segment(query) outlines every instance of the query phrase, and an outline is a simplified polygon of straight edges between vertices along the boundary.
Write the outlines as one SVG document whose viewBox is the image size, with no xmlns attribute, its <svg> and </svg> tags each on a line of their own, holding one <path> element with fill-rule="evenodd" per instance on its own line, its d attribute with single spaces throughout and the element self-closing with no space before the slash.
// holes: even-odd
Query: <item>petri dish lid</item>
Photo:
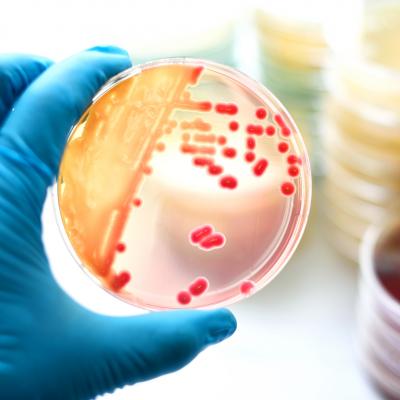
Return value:
<svg viewBox="0 0 400 400">
<path fill-rule="evenodd" d="M 137 66 L 123 72 L 112 79 L 103 87 L 72 130 L 61 163 L 57 186 L 57 210 L 64 238 L 78 264 L 105 289 L 123 301 L 148 309 L 198 308 L 217 306 L 237 301 L 260 289 L 273 279 L 289 260 L 303 233 L 309 213 L 311 197 L 311 172 L 307 152 L 297 127 L 283 106 L 268 90 L 237 70 L 204 60 L 177 58 L 156 61 Z"/>
</svg>

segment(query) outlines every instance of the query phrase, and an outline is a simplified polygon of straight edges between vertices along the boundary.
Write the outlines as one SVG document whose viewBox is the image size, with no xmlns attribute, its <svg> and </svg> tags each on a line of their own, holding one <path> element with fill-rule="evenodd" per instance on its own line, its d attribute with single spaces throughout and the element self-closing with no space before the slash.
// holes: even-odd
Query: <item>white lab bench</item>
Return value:
<svg viewBox="0 0 400 400">
<path fill-rule="evenodd" d="M 305 236 L 291 261 L 273 282 L 252 297 L 231 307 L 238 320 L 238 331 L 227 341 L 208 349 L 181 371 L 147 382 L 124 388 L 101 398 L 105 400 L 126 400 L 130 399 L 151 400 L 159 399 L 172 400 L 262 399 L 285 400 L 301 399 L 308 400 L 376 400 L 381 398 L 366 379 L 358 365 L 355 346 L 355 306 L 357 294 L 357 267 L 338 256 L 330 246 L 329 233 L 324 227 L 324 220 L 321 209 L 322 199 L 318 189 L 314 191 L 312 215 Z M 137 314 L 142 312 L 118 301 L 98 287 L 77 267 L 66 249 L 56 226 L 51 202 L 47 202 L 44 215 L 45 241 L 55 274 L 67 291 L 81 303 L 96 311 L 119 315 Z"/>
</svg>

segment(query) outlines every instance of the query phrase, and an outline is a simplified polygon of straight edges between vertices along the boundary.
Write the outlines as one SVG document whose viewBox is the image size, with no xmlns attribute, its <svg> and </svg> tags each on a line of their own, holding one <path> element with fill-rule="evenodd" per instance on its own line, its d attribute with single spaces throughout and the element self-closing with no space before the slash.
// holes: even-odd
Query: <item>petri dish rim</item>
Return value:
<svg viewBox="0 0 400 400">
<path fill-rule="evenodd" d="M 255 280 L 255 286 L 252 295 L 264 287 L 277 276 L 280 271 L 285 267 L 299 244 L 307 224 L 311 206 L 312 188 L 311 168 L 306 146 L 298 128 L 293 119 L 286 109 L 273 93 L 260 83 L 237 69 L 207 60 L 184 57 L 174 57 L 150 61 L 130 67 L 110 78 L 93 97 L 90 103 L 79 119 L 71 128 L 66 141 L 66 150 L 68 142 L 76 127 L 94 103 L 119 83 L 136 75 L 148 69 L 169 65 L 200 65 L 211 71 L 223 75 L 227 78 L 232 80 L 242 88 L 248 90 L 263 103 L 272 104 L 288 123 L 288 127 L 292 129 L 292 141 L 295 145 L 295 149 L 301 154 L 303 171 L 301 182 L 301 191 L 302 195 L 300 209 L 296 216 L 296 222 L 292 231 L 292 235 L 286 246 L 281 252 L 273 267 L 259 279 Z M 181 309 L 177 307 L 167 307 L 146 303 L 136 297 L 135 303 L 103 286 L 100 279 L 95 276 L 82 262 L 76 253 L 69 239 L 63 224 L 58 198 L 58 178 L 52 188 L 53 206 L 55 210 L 57 224 L 64 242 L 76 264 L 103 290 L 120 300 L 134 307 L 139 307 L 151 311 Z M 222 299 L 217 303 L 211 302 L 195 307 L 199 309 L 206 309 L 230 305 L 246 297 L 242 293 Z M 263 265 L 258 265 L 254 270 L 254 275 L 259 275 Z M 287 226 L 280 236 L 279 245 L 287 230 Z M 264 259 L 264 266 L 268 261 Z M 252 280 L 252 276 L 246 279 Z M 190 305 L 184 309 L 190 309 Z"/>
</svg>

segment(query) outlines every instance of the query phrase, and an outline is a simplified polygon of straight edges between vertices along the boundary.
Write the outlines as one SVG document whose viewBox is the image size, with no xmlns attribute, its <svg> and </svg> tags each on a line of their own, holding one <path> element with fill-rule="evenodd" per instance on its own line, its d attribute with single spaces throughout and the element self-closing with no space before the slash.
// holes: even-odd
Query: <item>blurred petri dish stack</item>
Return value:
<svg viewBox="0 0 400 400">
<path fill-rule="evenodd" d="M 389 399 L 400 399 L 400 259 L 400 220 L 397 215 L 395 219 L 370 228 L 365 235 L 360 254 L 361 267 L 358 308 L 358 329 L 357 342 L 360 360 L 368 376 L 379 390 Z"/>
<path fill-rule="evenodd" d="M 321 161 L 320 142 L 320 120 L 321 102 L 325 93 L 324 71 L 328 63 L 329 53 L 322 27 L 321 7 L 308 7 L 302 3 L 287 1 L 281 3 L 264 2 L 264 6 L 257 11 L 255 17 L 258 37 L 261 74 L 263 81 L 290 111 L 300 130 L 303 134 L 311 157 L 314 175 L 323 175 L 323 170 Z"/>
<path fill-rule="evenodd" d="M 333 244 L 343 255 L 352 260 L 357 261 L 358 248 L 362 237 L 368 226 L 382 219 L 389 209 L 393 211 L 400 210 L 400 54 L 397 49 L 400 38 L 400 2 L 382 1 L 364 8 L 360 20 L 360 29 L 354 31 L 355 42 L 344 51 L 336 53 L 329 80 L 329 93 L 324 110 L 324 150 L 326 166 L 326 177 L 324 191 L 326 198 L 325 208 Z"/>
</svg>

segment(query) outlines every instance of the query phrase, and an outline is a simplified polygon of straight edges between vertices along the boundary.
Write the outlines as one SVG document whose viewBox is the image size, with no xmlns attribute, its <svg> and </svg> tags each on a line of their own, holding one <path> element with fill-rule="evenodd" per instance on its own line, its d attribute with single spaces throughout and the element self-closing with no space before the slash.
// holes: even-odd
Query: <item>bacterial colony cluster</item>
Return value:
<svg viewBox="0 0 400 400">
<path fill-rule="evenodd" d="M 229 302 L 251 294 L 258 285 L 262 286 L 281 269 L 289 256 L 288 249 L 297 245 L 307 216 L 309 201 L 309 164 L 300 135 L 284 110 L 270 94 L 257 95 L 253 89 L 243 84 L 244 77 L 230 70 L 193 62 L 151 64 L 139 70 L 135 69 L 116 78 L 100 93 L 72 131 L 62 161 L 58 182 L 58 202 L 62 223 L 72 250 L 83 266 L 104 287 L 122 299 L 138 306 L 154 309 L 209 306 Z"/>
</svg>

